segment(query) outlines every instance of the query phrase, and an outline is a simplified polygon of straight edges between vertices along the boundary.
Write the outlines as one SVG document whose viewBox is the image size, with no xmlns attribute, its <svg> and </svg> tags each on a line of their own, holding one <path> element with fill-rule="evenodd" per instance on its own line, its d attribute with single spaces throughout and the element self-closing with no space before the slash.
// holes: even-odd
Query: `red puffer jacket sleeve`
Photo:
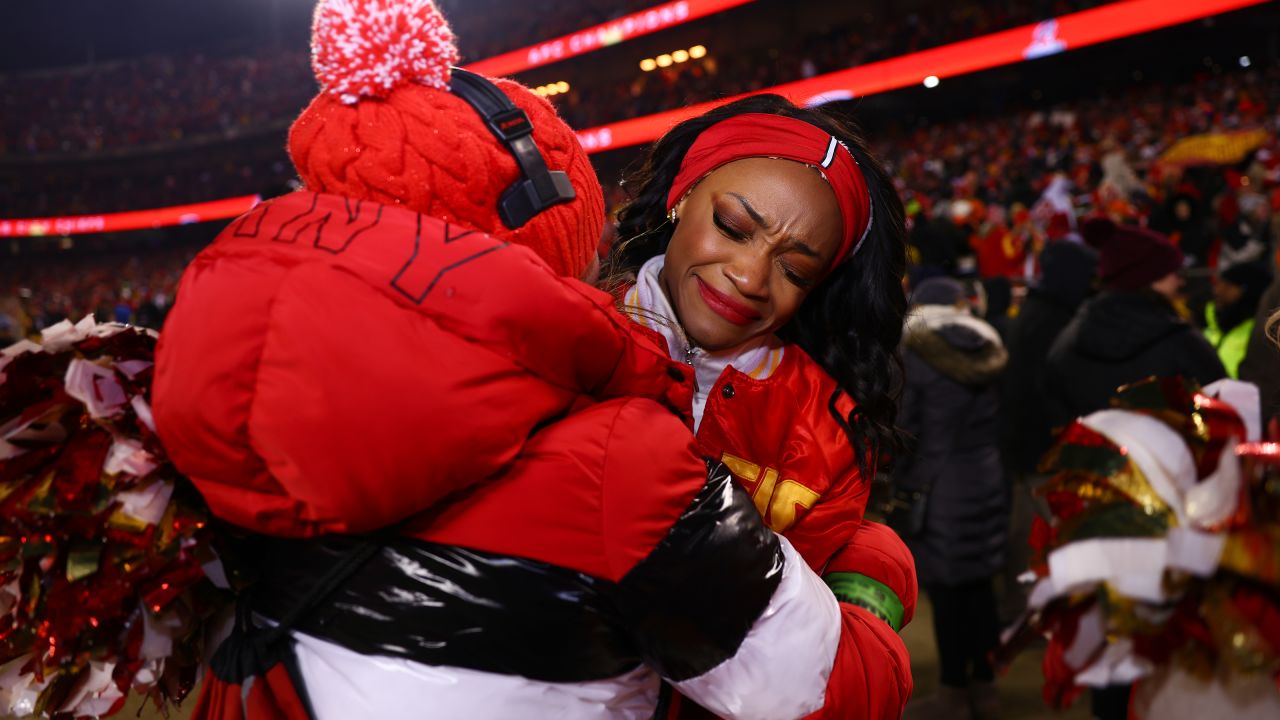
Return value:
<svg viewBox="0 0 1280 720">
<path fill-rule="evenodd" d="M 651 397 L 678 407 L 687 391 L 667 370 L 674 364 L 661 348 L 633 340 L 630 321 L 617 316 L 607 295 L 553 274 L 529 249 L 402 209 L 301 191 L 267 202 L 231 225 L 189 265 L 158 346 L 153 401 L 157 430 L 174 464 L 196 484 L 217 517 L 268 535 L 299 536 L 370 531 L 426 510 L 447 495 L 485 480 L 510 465 L 534 430 L 568 411 L 583 398 Z"/>
<path fill-rule="evenodd" d="M 884 720 L 900 718 L 913 689 L 909 658 L 905 645 L 897 632 L 913 619 L 918 593 L 914 564 L 908 549 L 894 532 L 882 524 L 864 521 L 848 544 L 828 563 L 823 578 L 841 601 L 842 623 L 840 642 L 830 678 L 823 708 L 808 717 L 815 718 Z"/>
<path fill-rule="evenodd" d="M 510 472 L 465 496 L 433 519 L 408 528 L 414 536 L 435 542 L 526 556 L 579 570 L 617 583 L 613 601 L 644 662 L 686 696 L 725 718 L 752 720 L 801 717 L 822 705 L 827 680 L 841 641 L 841 609 L 830 590 L 787 541 L 765 528 L 750 497 L 721 464 L 703 462 L 681 420 L 651 401 L 633 400 L 602 403 L 552 425 L 533 437 Z"/>
<path fill-rule="evenodd" d="M 173 323 L 162 338 L 156 412 L 160 433 L 176 462 L 194 481 L 219 517 L 258 531 L 282 535 L 367 532 L 426 509 L 467 471 L 482 479 L 503 467 L 516 455 L 533 421 L 568 406 L 575 393 L 531 380 L 506 359 L 441 329 L 434 319 L 399 309 L 376 288 L 341 268 L 315 262 L 281 267 L 264 258 L 215 257 L 198 259 L 187 272 Z M 264 288 L 262 308 L 255 313 L 229 294 L 238 279 L 243 297 Z M 479 418 L 510 417 L 509 425 Z"/>
</svg>

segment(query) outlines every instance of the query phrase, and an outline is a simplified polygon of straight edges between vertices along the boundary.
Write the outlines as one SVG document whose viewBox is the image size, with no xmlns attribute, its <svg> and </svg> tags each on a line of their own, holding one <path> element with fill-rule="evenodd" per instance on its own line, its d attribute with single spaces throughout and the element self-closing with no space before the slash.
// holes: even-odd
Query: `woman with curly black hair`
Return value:
<svg viewBox="0 0 1280 720">
<path fill-rule="evenodd" d="M 611 277 L 634 277 L 634 283 L 615 290 L 624 311 L 663 337 L 672 356 L 687 363 L 694 380 L 693 412 L 699 447 L 709 457 L 724 462 L 751 493 L 767 524 L 795 547 L 842 601 L 842 630 L 822 712 L 829 717 L 898 717 L 912 685 L 905 648 L 894 631 L 910 618 L 916 595 L 914 568 L 903 544 L 883 526 L 862 521 L 873 475 L 901 446 L 894 386 L 901 366 L 898 351 L 907 304 L 902 284 L 905 267 L 904 211 L 888 176 L 852 125 L 825 111 L 799 107 L 776 95 L 757 95 L 716 109 L 680 124 L 655 143 L 640 168 L 624 181 L 632 199 L 619 213 L 619 242 L 612 257 Z"/>
</svg>

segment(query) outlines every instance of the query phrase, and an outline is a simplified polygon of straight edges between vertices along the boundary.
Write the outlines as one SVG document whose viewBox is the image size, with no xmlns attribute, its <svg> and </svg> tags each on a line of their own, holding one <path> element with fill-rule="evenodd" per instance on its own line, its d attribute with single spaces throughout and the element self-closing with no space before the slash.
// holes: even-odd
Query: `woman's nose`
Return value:
<svg viewBox="0 0 1280 720">
<path fill-rule="evenodd" d="M 725 267 L 725 274 L 743 296 L 754 299 L 767 299 L 769 285 L 768 281 L 771 259 L 767 251 L 761 251 L 754 248 L 743 248 Z"/>
</svg>

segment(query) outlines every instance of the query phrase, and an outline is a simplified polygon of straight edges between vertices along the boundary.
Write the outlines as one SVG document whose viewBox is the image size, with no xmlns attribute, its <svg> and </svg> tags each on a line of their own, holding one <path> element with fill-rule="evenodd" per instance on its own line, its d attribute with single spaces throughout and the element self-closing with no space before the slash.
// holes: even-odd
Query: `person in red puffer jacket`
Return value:
<svg viewBox="0 0 1280 720">
<path fill-rule="evenodd" d="M 620 292 L 620 306 L 664 340 L 672 358 L 686 362 L 696 379 L 692 410 L 699 448 L 709 457 L 723 461 L 751 494 L 768 527 L 787 538 L 842 602 L 842 635 L 818 718 L 898 718 L 912 689 L 909 658 L 896 630 L 911 619 L 916 595 L 914 566 L 903 544 L 890 532 L 863 519 L 873 473 L 900 447 L 892 385 L 906 302 L 901 282 L 905 269 L 904 212 L 890 181 L 851 126 L 822 111 L 800 108 L 780 96 L 761 95 L 734 102 L 677 125 L 652 147 L 641 169 L 627 183 L 633 200 L 622 208 L 612 274 L 636 280 Z M 674 714 L 681 718 L 700 717 L 700 710 L 687 701 Z M 883 561 L 878 573 L 866 571 L 871 552 Z"/>
<path fill-rule="evenodd" d="M 726 718 L 795 718 L 822 707 L 831 670 L 850 653 L 862 653 L 873 677 L 897 639 L 887 624 L 860 649 L 845 642 L 838 599 L 788 539 L 770 531 L 726 462 L 708 461 L 691 432 L 692 374 L 600 292 L 575 278 L 589 277 L 603 218 L 601 191 L 583 149 L 546 101 L 513 82 L 484 80 L 448 66 L 457 58 L 446 24 L 429 1 L 326 0 L 317 7 L 312 55 L 323 89 L 290 131 L 289 150 L 307 189 L 263 204 L 231 225 L 188 267 L 158 350 L 153 402 L 156 428 L 175 465 L 192 479 L 217 517 L 248 532 L 240 554 L 257 579 L 239 599 L 235 627 L 209 664 L 195 718 L 418 717 L 425 706 L 446 717 L 648 718 L 670 701 L 660 680 Z M 890 544 L 872 530 L 850 561 L 912 603 L 915 597 Z"/>
</svg>

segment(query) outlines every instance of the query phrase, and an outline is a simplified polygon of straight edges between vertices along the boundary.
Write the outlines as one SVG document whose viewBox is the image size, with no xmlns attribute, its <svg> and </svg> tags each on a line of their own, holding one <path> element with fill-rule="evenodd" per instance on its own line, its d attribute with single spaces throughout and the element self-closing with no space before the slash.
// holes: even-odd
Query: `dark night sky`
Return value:
<svg viewBox="0 0 1280 720">
<path fill-rule="evenodd" d="M 317 0 L 0 0 L 0 72 L 83 64 L 91 59 L 100 61 L 158 53 L 165 54 L 189 52 L 251 54 L 265 47 L 280 46 L 287 49 L 307 50 L 311 17 Z M 504 0 L 437 0 L 454 28 L 464 38 L 484 32 L 486 14 L 504 6 Z M 559 0 L 562 5 L 575 0 Z"/>
<path fill-rule="evenodd" d="M 84 63 L 92 56 L 99 61 L 150 53 L 244 51 L 275 43 L 298 49 L 306 48 L 314 0 L 42 0 L 35 2 L 6 2 L 0 13 L 0 71 Z"/>
</svg>

